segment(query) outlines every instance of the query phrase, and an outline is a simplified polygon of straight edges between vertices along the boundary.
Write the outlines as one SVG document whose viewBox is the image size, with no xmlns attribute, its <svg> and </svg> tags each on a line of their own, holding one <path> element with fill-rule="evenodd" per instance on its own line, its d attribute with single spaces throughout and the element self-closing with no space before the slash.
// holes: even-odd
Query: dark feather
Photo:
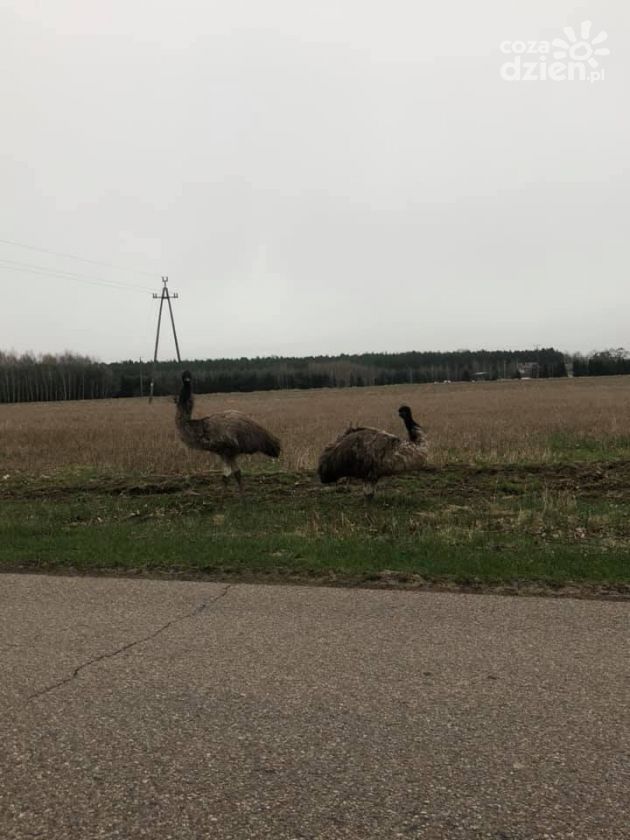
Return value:
<svg viewBox="0 0 630 840">
<path fill-rule="evenodd" d="M 382 473 L 384 461 L 401 441 L 396 437 L 375 429 L 365 427 L 349 428 L 338 440 L 326 447 L 319 460 L 318 471 L 320 479 L 323 483 L 332 483 L 343 477 L 358 478 L 368 480 L 377 480 Z"/>
<path fill-rule="evenodd" d="M 194 405 L 190 380 L 190 375 L 185 373 L 183 385 L 177 402 L 176 423 L 181 438 L 189 447 L 210 451 L 228 459 L 244 454 L 261 453 L 277 459 L 281 451 L 280 441 L 254 420 L 239 411 L 226 411 L 213 414 L 203 418 L 192 419 L 191 416 Z"/>
<path fill-rule="evenodd" d="M 426 462 L 427 450 L 425 437 L 421 432 L 420 427 L 416 426 L 419 431 L 414 440 L 403 440 L 394 435 L 377 429 L 366 427 L 350 428 L 334 442 L 326 447 L 319 459 L 318 474 L 322 483 L 333 483 L 344 477 L 360 479 L 369 483 L 374 483 L 383 477 L 421 469 Z"/>
</svg>

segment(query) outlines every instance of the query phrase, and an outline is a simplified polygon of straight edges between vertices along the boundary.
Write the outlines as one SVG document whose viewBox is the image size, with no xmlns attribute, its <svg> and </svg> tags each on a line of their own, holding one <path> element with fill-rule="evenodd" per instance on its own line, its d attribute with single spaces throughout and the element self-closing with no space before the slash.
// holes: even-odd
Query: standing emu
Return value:
<svg viewBox="0 0 630 840">
<path fill-rule="evenodd" d="M 333 483 L 343 477 L 362 479 L 365 496 L 368 500 L 372 500 L 378 480 L 382 477 L 420 470 L 425 466 L 428 452 L 426 435 L 420 426 L 416 423 L 408 406 L 400 406 L 398 413 L 406 427 L 409 439 L 405 440 L 381 430 L 363 427 L 350 428 L 333 443 L 326 447 L 319 459 L 318 474 L 322 483 Z"/>
<path fill-rule="evenodd" d="M 241 472 L 237 465 L 237 456 L 244 454 L 251 454 L 259 452 L 277 459 L 281 450 L 280 441 L 252 419 L 240 412 L 229 410 L 198 419 L 191 419 L 194 402 L 192 392 L 192 378 L 189 371 L 184 371 L 182 375 L 183 384 L 179 396 L 176 400 L 176 424 L 180 437 L 189 447 L 213 452 L 220 456 L 223 463 L 223 481 L 227 485 L 232 474 L 240 489 L 241 485 Z"/>
</svg>

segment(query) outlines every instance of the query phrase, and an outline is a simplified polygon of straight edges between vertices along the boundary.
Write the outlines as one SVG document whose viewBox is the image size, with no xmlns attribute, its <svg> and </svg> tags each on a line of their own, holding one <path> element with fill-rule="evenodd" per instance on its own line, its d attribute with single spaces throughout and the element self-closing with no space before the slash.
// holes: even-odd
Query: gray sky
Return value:
<svg viewBox="0 0 630 840">
<path fill-rule="evenodd" d="M 630 344 L 629 311 L 630 5 L 623 0 L 578 3 L 549 0 L 423 3 L 404 0 L 202 0 L 109 0 L 105 4 L 78 0 L 4 0 L 0 6 L 0 238 L 136 270 L 123 271 L 0 243 L 0 349 L 83 352 L 107 360 L 152 356 L 157 306 L 149 293 L 38 273 L 37 267 L 159 291 L 161 273 L 181 296 L 174 307 L 185 357 L 545 346 L 581 351 Z M 503 81 L 500 66 L 516 57 L 500 50 L 503 41 L 550 41 L 586 20 L 594 22 L 588 41 L 605 29 L 610 53 L 597 59 L 606 76 L 600 81 Z M 165 340 L 161 358 L 173 357 L 173 343 Z"/>
</svg>

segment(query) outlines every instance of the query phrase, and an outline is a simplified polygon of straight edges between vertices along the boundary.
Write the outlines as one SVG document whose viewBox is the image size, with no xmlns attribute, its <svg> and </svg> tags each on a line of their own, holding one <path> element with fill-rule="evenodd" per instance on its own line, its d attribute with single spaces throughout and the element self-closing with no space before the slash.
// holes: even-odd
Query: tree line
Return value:
<svg viewBox="0 0 630 840">
<path fill-rule="evenodd" d="M 607 350 L 595 352 L 587 356 L 580 354 L 576 354 L 571 357 L 573 376 L 625 375 L 630 373 L 630 353 L 624 348 L 614 348 Z"/>
<path fill-rule="evenodd" d="M 620 349 L 581 356 L 567 357 L 553 348 L 514 351 L 471 351 L 344 354 L 336 356 L 288 357 L 192 360 L 179 363 L 173 361 L 157 363 L 154 373 L 154 392 L 156 396 L 175 394 L 179 388 L 181 371 L 187 366 L 193 373 L 196 391 L 200 393 L 243 392 L 261 390 L 361 387 L 378 385 L 534 377 L 564 377 L 572 366 L 574 376 L 630 373 L 630 355 Z M 111 363 L 102 363 L 88 357 L 71 353 L 35 355 L 29 353 L 20 355 L 0 351 L 0 403 L 148 396 L 152 370 L 152 363 L 131 360 Z"/>
</svg>

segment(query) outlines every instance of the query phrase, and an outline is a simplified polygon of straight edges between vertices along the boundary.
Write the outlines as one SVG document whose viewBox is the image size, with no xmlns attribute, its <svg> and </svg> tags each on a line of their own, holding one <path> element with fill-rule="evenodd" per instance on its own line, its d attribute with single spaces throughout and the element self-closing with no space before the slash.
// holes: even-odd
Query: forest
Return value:
<svg viewBox="0 0 630 840">
<path fill-rule="evenodd" d="M 226 393 L 234 391 L 266 391 L 297 388 L 359 388 L 365 386 L 431 382 L 489 380 L 568 376 L 606 376 L 630 373 L 630 353 L 620 348 L 570 356 L 550 347 L 531 350 L 460 350 L 448 352 L 368 353 L 334 356 L 285 357 L 275 356 L 234 359 L 204 359 L 158 362 L 154 370 L 151 362 L 129 361 L 105 363 L 73 353 L 35 355 L 0 352 L 0 403 L 148 396 L 153 372 L 155 396 L 177 393 L 181 371 L 186 367 L 193 371 L 196 393 Z"/>
<path fill-rule="evenodd" d="M 630 353 L 621 348 L 596 352 L 589 355 L 567 355 L 553 348 L 528 350 L 462 350 L 446 352 L 365 353 L 352 355 L 297 357 L 269 357 L 175 361 L 158 362 L 154 370 L 151 362 L 129 361 L 106 363 L 73 353 L 36 355 L 0 352 L 0 403 L 93 399 L 148 396 L 153 372 L 155 396 L 176 394 L 181 371 L 186 367 L 192 371 L 197 393 L 247 392 L 286 389 L 341 388 L 410 383 L 487 380 L 518 378 L 613 375 L 630 373 Z"/>
</svg>

